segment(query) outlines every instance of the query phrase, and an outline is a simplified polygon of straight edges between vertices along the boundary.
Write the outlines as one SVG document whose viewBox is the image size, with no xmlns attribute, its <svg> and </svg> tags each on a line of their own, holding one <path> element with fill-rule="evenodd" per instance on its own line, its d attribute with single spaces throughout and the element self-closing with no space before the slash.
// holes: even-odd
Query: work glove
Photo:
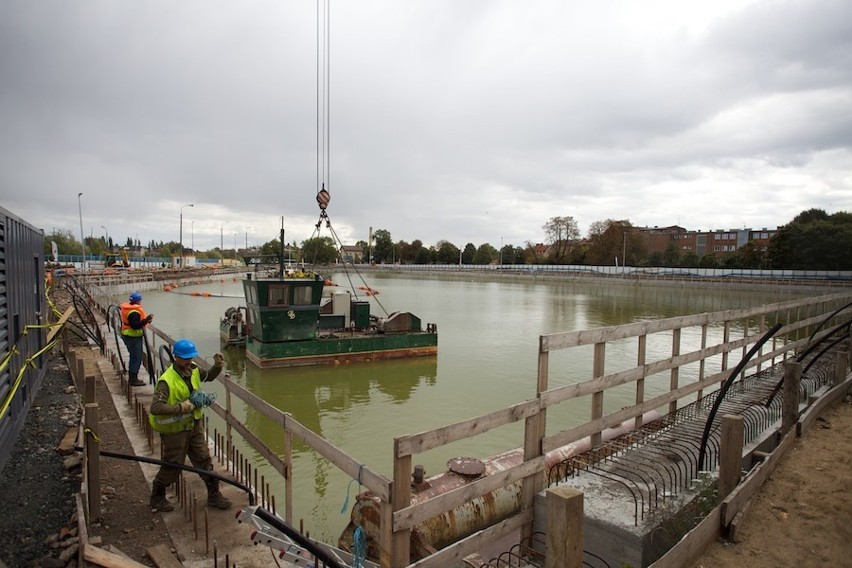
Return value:
<svg viewBox="0 0 852 568">
<path fill-rule="evenodd" d="M 144 322 L 147 323 L 151 323 L 153 318 L 153 316 L 152 315 L 148 315 L 145 319 Z"/>
<path fill-rule="evenodd" d="M 215 393 L 206 393 L 200 390 L 196 390 L 196 391 L 192 393 L 189 400 L 198 408 L 205 408 L 210 406 L 214 402 L 216 398 Z"/>
<path fill-rule="evenodd" d="M 196 406 L 191 400 L 184 400 L 180 405 L 181 414 L 187 414 L 195 410 Z"/>
<path fill-rule="evenodd" d="M 221 367 L 223 366 L 224 362 L 224 357 L 222 353 L 218 352 L 214 354 L 214 366 Z"/>
</svg>

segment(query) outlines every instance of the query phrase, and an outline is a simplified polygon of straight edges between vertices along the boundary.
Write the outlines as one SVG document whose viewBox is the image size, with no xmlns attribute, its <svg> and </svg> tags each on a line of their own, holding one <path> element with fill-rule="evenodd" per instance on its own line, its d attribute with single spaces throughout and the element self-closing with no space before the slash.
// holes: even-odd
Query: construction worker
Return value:
<svg viewBox="0 0 852 568">
<path fill-rule="evenodd" d="M 142 296 L 137 290 L 130 293 L 128 302 L 121 304 L 121 335 L 129 354 L 129 385 L 134 386 L 144 386 L 146 383 L 138 378 L 138 372 L 141 366 L 142 360 L 144 328 L 151 323 L 153 316 L 147 315 L 141 305 Z"/>
<path fill-rule="evenodd" d="M 201 370 L 192 360 L 199 355 L 195 344 L 187 339 L 179 339 L 172 347 L 174 362 L 160 376 L 155 387 L 149 415 L 149 421 L 154 430 L 160 433 L 162 460 L 183 465 L 187 456 L 195 468 L 203 470 L 214 470 L 204 429 L 203 410 L 216 398 L 200 390 L 201 383 L 214 380 L 221 372 L 224 359 L 221 353 L 215 353 L 213 366 L 207 371 Z M 180 470 L 163 464 L 154 479 L 150 501 L 151 508 L 160 511 L 172 511 L 173 507 L 166 497 L 166 488 L 179 478 Z M 222 509 L 229 509 L 232 502 L 221 494 L 218 480 L 199 474 L 207 488 L 207 505 Z"/>
</svg>

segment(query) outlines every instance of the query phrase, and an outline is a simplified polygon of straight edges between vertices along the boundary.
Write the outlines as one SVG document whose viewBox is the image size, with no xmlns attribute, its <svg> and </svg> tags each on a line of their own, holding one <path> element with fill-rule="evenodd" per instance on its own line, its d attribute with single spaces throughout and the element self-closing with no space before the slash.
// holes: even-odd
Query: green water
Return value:
<svg viewBox="0 0 852 568">
<path fill-rule="evenodd" d="M 492 412 L 535 396 L 538 340 L 540 334 L 601 327 L 710 311 L 750 307 L 792 299 L 791 293 L 604 284 L 579 281 L 488 281 L 378 274 L 370 276 L 369 285 L 381 292 L 371 303 L 372 314 L 385 315 L 377 301 L 389 311 L 411 311 L 425 323 L 437 323 L 439 335 L 438 357 L 335 366 L 260 371 L 245 361 L 240 348 L 221 349 L 217 324 L 229 306 L 243 305 L 241 284 L 234 279 L 182 288 L 177 292 L 146 292 L 143 303 L 147 312 L 154 314 L 154 325 L 172 336 L 193 338 L 208 363 L 219 349 L 226 354 L 226 367 L 234 379 L 376 471 L 391 478 L 393 439 Z M 294 449 L 294 512 L 313 536 L 334 543 L 350 516 L 340 512 L 349 491 L 350 508 L 358 486 L 326 461 L 298 444 Z M 414 462 L 425 465 L 427 476 L 443 472 L 449 458 L 460 456 L 480 458 L 523 445 L 523 424 L 514 424 L 469 441 L 461 442 L 415 457 Z M 591 351 L 551 355 L 550 388 L 591 378 Z M 238 406 L 233 412 L 278 453 L 284 451 L 281 430 L 267 420 Z M 578 401 L 548 414 L 548 431 L 584 422 L 589 416 L 588 401 Z M 617 344 L 607 347 L 607 372 L 636 365 L 635 347 Z M 275 493 L 278 510 L 283 511 L 283 482 L 252 449 L 245 448 Z M 607 394 L 607 409 L 617 409 L 632 402 L 633 386 Z M 670 340 L 648 338 L 648 361 L 671 353 Z M 682 352 L 701 339 L 684 334 Z M 648 385 L 649 397 L 669 385 Z M 344 274 L 331 274 L 337 284 L 348 282 Z M 681 385 L 692 380 L 687 369 L 681 375 Z M 222 425 L 214 415 L 210 423 L 222 432 Z M 190 296 L 191 292 L 210 292 L 211 297 Z M 225 390 L 214 385 L 221 402 Z"/>
</svg>

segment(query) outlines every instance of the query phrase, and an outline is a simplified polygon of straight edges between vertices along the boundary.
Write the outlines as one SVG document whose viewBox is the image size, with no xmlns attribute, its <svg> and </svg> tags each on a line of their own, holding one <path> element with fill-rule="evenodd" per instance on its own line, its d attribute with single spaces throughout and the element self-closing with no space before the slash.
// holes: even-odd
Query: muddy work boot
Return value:
<svg viewBox="0 0 852 568">
<path fill-rule="evenodd" d="M 150 498 L 150 507 L 160 512 L 169 512 L 175 510 L 171 503 L 167 500 L 166 493 L 166 486 L 154 481 L 152 492 Z"/>
<path fill-rule="evenodd" d="M 129 385 L 132 386 L 142 386 L 146 385 L 146 383 L 138 378 L 138 373 L 130 372 L 129 375 Z"/>
<path fill-rule="evenodd" d="M 223 510 L 229 509 L 232 506 L 232 502 L 218 491 L 214 493 L 208 493 L 207 505 L 213 507 Z"/>
<path fill-rule="evenodd" d="M 208 496 L 207 505 L 209 506 L 224 510 L 231 508 L 232 502 L 223 495 L 221 493 L 219 489 L 219 481 L 215 479 L 205 476 L 202 477 L 206 487 Z"/>
</svg>

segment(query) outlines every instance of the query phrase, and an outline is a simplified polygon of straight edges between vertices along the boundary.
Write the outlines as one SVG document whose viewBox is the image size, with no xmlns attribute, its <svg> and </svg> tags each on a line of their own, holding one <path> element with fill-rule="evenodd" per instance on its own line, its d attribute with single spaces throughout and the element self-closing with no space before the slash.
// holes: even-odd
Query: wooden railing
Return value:
<svg viewBox="0 0 852 568">
<path fill-rule="evenodd" d="M 852 302 L 852 291 L 746 309 L 708 313 L 588 330 L 540 335 L 537 380 L 535 397 L 496 411 L 425 432 L 395 437 L 393 449 L 393 480 L 389 480 L 229 378 L 220 378 L 226 392 L 223 406 L 219 401 L 211 407 L 226 423 L 228 440 L 236 432 L 261 454 L 285 480 L 284 520 L 293 524 L 292 462 L 291 449 L 295 438 L 375 494 L 380 501 L 379 562 L 383 568 L 442 567 L 482 549 L 484 545 L 520 529 L 523 538 L 532 532 L 533 498 L 544 486 L 545 452 L 590 436 L 593 445 L 601 440 L 602 431 L 630 420 L 640 427 L 644 413 L 661 408 L 673 411 L 687 397 L 698 397 L 727 378 L 729 370 L 776 321 L 784 325 L 775 336 L 744 368 L 741 372 L 789 357 L 809 341 L 809 336 L 832 312 Z M 470 438 L 524 420 L 523 463 L 471 482 L 425 501 L 412 504 L 410 487 L 414 455 Z M 522 484 L 521 509 L 512 515 L 414 563 L 410 563 L 412 529 L 427 520 L 518 481 Z M 570 376 L 567 385 L 550 388 L 550 353 L 584 347 L 593 349 L 590 377 Z M 283 458 L 273 451 L 232 413 L 234 396 L 279 426 L 284 440 Z M 587 423 L 547 435 L 547 410 L 572 400 L 589 398 L 591 418 Z M 621 342 L 636 342 L 636 365 L 607 373 L 607 346 Z M 635 386 L 634 404 L 606 414 L 605 391 L 628 383 Z M 671 347 L 665 356 L 649 361 L 648 340 L 662 334 Z M 691 365 L 693 377 L 684 381 L 681 371 Z M 696 346 L 683 338 L 687 336 L 699 338 Z M 164 341 L 172 343 L 166 335 L 158 334 Z M 739 329 L 743 336 L 731 337 Z"/>
<path fill-rule="evenodd" d="M 639 426 L 644 413 L 662 407 L 673 411 L 684 398 L 700 395 L 724 380 L 741 356 L 777 321 L 784 325 L 767 346 L 745 365 L 742 372 L 790 356 L 807 342 L 809 334 L 833 312 L 852 301 L 852 292 L 793 301 L 754 308 L 716 312 L 589 330 L 544 335 L 540 337 L 536 397 L 508 408 L 430 431 L 396 438 L 394 446 L 393 527 L 391 540 L 381 545 L 392 547 L 391 564 L 394 568 L 408 566 L 411 529 L 421 522 L 516 481 L 523 480 L 522 505 L 519 513 L 412 564 L 419 568 L 444 566 L 482 548 L 483 543 L 522 527 L 522 537 L 531 535 L 533 498 L 543 487 L 544 455 L 547 451 L 591 436 L 592 445 L 599 443 L 604 430 L 632 419 Z M 524 460 L 522 464 L 486 477 L 416 505 L 411 505 L 409 485 L 414 454 L 482 434 L 501 426 L 525 419 Z M 555 351 L 592 345 L 593 355 L 591 378 L 573 377 L 570 385 L 554 388 L 549 387 L 550 354 Z M 578 398 L 590 398 L 591 421 L 547 436 L 547 408 Z M 634 367 L 607 373 L 606 345 L 624 341 L 636 341 L 637 362 Z M 631 383 L 635 385 L 635 404 L 608 414 L 604 412 L 604 394 L 608 389 Z M 647 339 L 654 334 L 669 334 L 672 348 L 666 356 L 652 361 L 647 359 Z M 696 380 L 682 385 L 679 370 L 687 365 L 698 365 Z M 663 393 L 646 400 L 649 383 L 661 379 L 669 381 Z M 686 330 L 700 338 L 698 347 L 688 347 L 683 340 Z M 709 328 L 716 328 L 717 341 L 709 345 Z M 743 337 L 731 338 L 733 329 L 742 329 Z M 707 373 L 710 361 L 720 368 L 717 372 Z"/>
</svg>

